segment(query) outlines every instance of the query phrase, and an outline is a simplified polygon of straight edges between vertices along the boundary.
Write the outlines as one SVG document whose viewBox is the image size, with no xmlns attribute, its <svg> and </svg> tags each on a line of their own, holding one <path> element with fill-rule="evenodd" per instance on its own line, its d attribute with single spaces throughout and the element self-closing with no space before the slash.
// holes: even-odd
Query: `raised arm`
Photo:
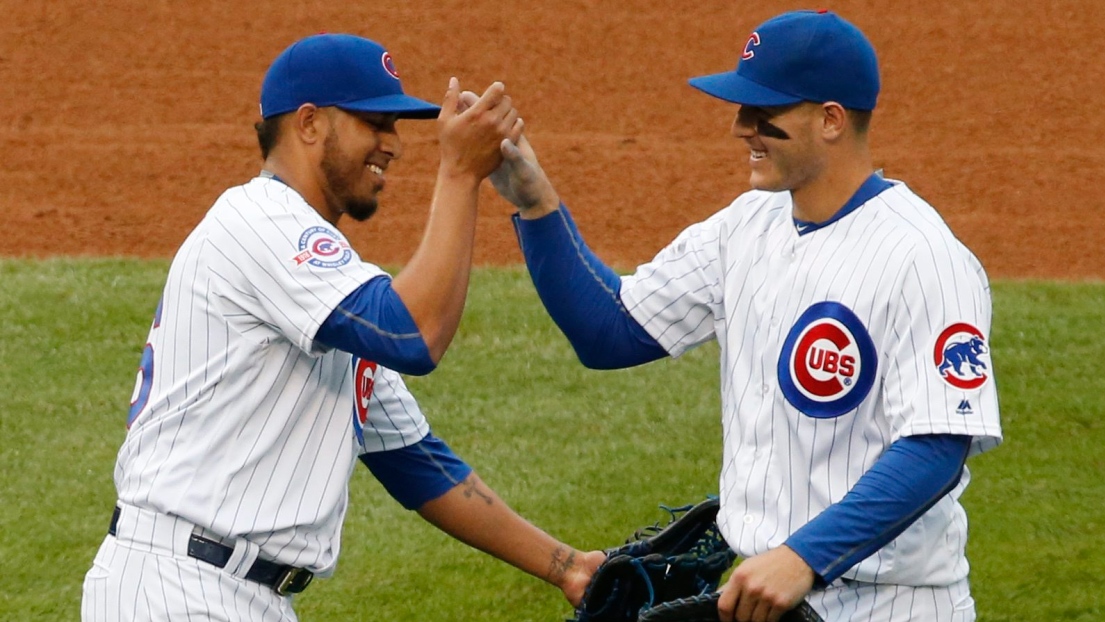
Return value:
<svg viewBox="0 0 1105 622">
<path fill-rule="evenodd" d="M 551 317 L 568 339 L 582 363 L 589 368 L 610 369 L 629 367 L 665 357 L 667 353 L 626 310 L 620 299 L 621 280 L 615 272 L 601 261 L 586 245 L 569 213 L 542 169 L 528 140 L 523 136 L 516 142 L 502 141 L 503 163 L 491 176 L 492 183 L 500 194 L 518 208 L 515 226 L 527 266 L 539 295 Z"/>
<path fill-rule="evenodd" d="M 501 83 L 493 83 L 474 104 L 460 111 L 460 86 L 454 77 L 450 83 L 438 121 L 441 158 L 429 217 L 421 243 L 409 262 L 393 281 L 392 286 L 409 312 L 435 364 L 440 360 L 455 334 L 467 294 L 477 211 L 478 192 L 481 181 L 498 167 L 502 158 L 498 147 L 503 140 L 515 140 L 521 135 L 522 123 Z"/>
</svg>

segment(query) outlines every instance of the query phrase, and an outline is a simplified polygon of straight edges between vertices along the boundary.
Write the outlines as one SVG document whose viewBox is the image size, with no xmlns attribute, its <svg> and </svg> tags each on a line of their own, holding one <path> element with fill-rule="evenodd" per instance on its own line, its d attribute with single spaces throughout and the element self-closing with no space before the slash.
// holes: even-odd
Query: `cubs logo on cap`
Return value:
<svg viewBox="0 0 1105 622">
<path fill-rule="evenodd" d="M 754 58 L 755 54 L 754 47 L 759 46 L 761 42 L 760 36 L 758 32 L 753 32 L 750 36 L 741 55 L 741 60 L 748 60 Z"/>
<path fill-rule="evenodd" d="M 381 58 L 381 62 L 385 70 L 391 76 L 398 80 L 399 78 L 399 74 L 395 66 L 393 59 L 389 52 L 384 52 Z"/>
<path fill-rule="evenodd" d="M 989 378 L 990 360 L 986 336 L 976 327 L 966 322 L 957 322 L 948 326 L 938 335 L 933 348 L 933 360 L 937 372 L 945 383 L 957 389 L 968 390 L 978 389 L 986 383 Z"/>
<path fill-rule="evenodd" d="M 856 408 L 870 392 L 876 376 L 877 356 L 873 342 L 866 328 L 855 314 L 843 304 L 831 300 L 811 305 L 798 319 L 789 332 L 781 350 L 777 371 L 782 392 L 789 403 L 807 416 L 818 418 L 832 418 L 840 416 Z"/>
</svg>

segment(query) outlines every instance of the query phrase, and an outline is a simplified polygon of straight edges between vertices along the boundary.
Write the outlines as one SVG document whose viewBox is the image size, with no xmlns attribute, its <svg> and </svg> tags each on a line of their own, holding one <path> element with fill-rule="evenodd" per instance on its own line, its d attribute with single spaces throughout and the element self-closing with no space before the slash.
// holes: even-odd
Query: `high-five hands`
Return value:
<svg viewBox="0 0 1105 622">
<path fill-rule="evenodd" d="M 502 161 L 501 143 L 505 140 L 516 141 L 522 136 L 523 124 L 501 82 L 492 83 L 481 96 L 460 90 L 459 81 L 452 77 L 438 118 L 441 164 L 446 173 L 473 176 L 481 181 L 498 168 Z"/>
</svg>

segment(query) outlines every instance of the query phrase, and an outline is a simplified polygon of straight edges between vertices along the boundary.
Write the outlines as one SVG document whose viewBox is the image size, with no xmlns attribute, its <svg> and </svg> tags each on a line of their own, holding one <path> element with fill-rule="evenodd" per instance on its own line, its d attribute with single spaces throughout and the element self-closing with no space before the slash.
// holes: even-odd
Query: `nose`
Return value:
<svg viewBox="0 0 1105 622">
<path fill-rule="evenodd" d="M 396 160 L 401 158 L 403 151 L 402 142 L 397 130 L 393 129 L 390 131 L 383 131 L 379 133 L 380 142 L 379 146 L 379 150 L 387 154 L 391 160 Z"/>
<path fill-rule="evenodd" d="M 737 138 L 745 139 L 753 137 L 755 134 L 756 126 L 751 114 L 741 114 L 746 112 L 742 106 L 738 111 L 733 120 L 731 127 L 731 135 Z"/>
</svg>

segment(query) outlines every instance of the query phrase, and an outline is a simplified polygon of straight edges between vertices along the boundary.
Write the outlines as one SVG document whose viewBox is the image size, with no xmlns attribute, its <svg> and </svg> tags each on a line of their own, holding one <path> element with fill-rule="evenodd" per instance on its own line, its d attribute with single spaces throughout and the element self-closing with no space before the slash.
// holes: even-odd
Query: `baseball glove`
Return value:
<svg viewBox="0 0 1105 622">
<path fill-rule="evenodd" d="M 670 513 L 672 519 L 665 527 L 657 524 L 637 530 L 623 545 L 606 551 L 607 558 L 593 575 L 581 603 L 567 622 L 718 622 L 717 606 L 719 595 L 716 591 L 722 577 L 737 557 L 721 536 L 715 523 L 720 501 L 712 497 L 697 504 L 674 508 L 662 507 Z M 779 622 L 822 622 L 822 618 L 804 600 L 798 607 L 784 615 Z"/>
<path fill-rule="evenodd" d="M 639 617 L 639 622 L 718 622 L 718 608 L 719 592 L 710 593 L 662 603 L 642 612 Z M 780 618 L 779 622 L 823 622 L 823 618 L 804 600 L 796 608 L 789 611 Z"/>
<path fill-rule="evenodd" d="M 637 530 L 622 546 L 606 550 L 607 558 L 594 574 L 582 600 L 569 622 L 636 622 L 642 612 L 662 603 L 711 593 L 716 590 L 722 576 L 735 560 L 735 555 L 718 532 L 716 521 L 719 503 L 715 497 L 696 504 L 675 508 L 662 507 L 671 514 L 671 521 L 663 527 L 657 524 Z"/>
</svg>

